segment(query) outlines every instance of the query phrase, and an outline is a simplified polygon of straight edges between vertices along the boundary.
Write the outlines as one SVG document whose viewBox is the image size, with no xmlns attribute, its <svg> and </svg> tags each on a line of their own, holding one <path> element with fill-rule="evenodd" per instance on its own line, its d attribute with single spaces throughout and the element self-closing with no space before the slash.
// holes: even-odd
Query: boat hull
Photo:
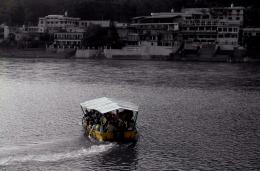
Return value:
<svg viewBox="0 0 260 171">
<path fill-rule="evenodd" d="M 91 137 L 101 142 L 105 141 L 109 141 L 113 142 L 116 141 L 120 141 L 127 142 L 136 141 L 138 137 L 138 132 L 136 131 L 130 131 L 118 132 L 120 131 L 114 132 L 101 132 L 96 130 L 90 131 L 86 129 L 85 132 L 86 135 Z"/>
</svg>

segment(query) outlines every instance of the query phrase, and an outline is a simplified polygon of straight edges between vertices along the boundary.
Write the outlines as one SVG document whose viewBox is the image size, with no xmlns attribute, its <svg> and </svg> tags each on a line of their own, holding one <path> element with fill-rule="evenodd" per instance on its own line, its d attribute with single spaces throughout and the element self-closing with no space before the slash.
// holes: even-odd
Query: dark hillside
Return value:
<svg viewBox="0 0 260 171">
<path fill-rule="evenodd" d="M 142 15 L 149 15 L 151 12 L 168 11 L 172 8 L 179 10 L 184 7 L 201 7 L 224 6 L 229 6 L 232 2 L 236 5 L 242 5 L 248 7 L 246 16 L 247 24 L 252 25 L 260 26 L 260 21 L 256 20 L 260 17 L 260 0 L 72 0 L 4 0 L 0 0 L 0 23 L 6 23 L 10 25 L 16 25 L 37 23 L 38 17 L 43 16 L 50 14 L 62 14 L 66 11 L 68 11 L 70 16 L 80 17 L 84 19 L 110 19 L 122 21 L 128 21 L 132 17 Z"/>
</svg>

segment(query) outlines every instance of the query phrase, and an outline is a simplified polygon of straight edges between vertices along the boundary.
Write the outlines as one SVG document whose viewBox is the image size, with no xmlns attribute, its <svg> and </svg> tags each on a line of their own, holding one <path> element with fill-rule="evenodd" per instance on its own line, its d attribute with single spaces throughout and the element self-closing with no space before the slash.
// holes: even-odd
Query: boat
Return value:
<svg viewBox="0 0 260 171">
<path fill-rule="evenodd" d="M 83 128 L 86 135 L 97 140 L 101 142 L 108 141 L 119 141 L 123 142 L 136 141 L 138 137 L 138 133 L 136 127 L 138 112 L 138 106 L 130 102 L 113 98 L 102 97 L 84 102 L 80 104 L 83 113 L 82 124 Z"/>
</svg>

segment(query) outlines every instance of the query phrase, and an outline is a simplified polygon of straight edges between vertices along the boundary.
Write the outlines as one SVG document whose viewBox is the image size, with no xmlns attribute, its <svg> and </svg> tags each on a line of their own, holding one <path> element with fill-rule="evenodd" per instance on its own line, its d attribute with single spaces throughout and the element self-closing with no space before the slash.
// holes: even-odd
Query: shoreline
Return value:
<svg viewBox="0 0 260 171">
<path fill-rule="evenodd" d="M 48 50 L 45 48 L 31 48 L 27 49 L 9 48 L 0 48 L 0 58 L 70 58 L 71 56 L 71 52 L 69 51 L 52 51 Z"/>
<path fill-rule="evenodd" d="M 22 49 L 14 48 L 6 48 L 0 47 L 0 58 L 17 58 L 40 59 L 78 59 L 101 60 L 127 60 L 158 61 L 162 61 L 185 62 L 198 62 L 221 63 L 260 63 L 260 57 L 259 59 L 247 57 L 239 58 L 231 58 L 227 56 L 217 57 L 206 57 L 201 58 L 201 57 L 195 55 L 191 56 L 171 56 L 173 55 L 165 56 L 155 55 L 145 56 L 137 55 L 133 56 L 129 55 L 119 55 L 108 58 L 101 54 L 102 55 L 94 55 L 86 57 L 77 57 L 75 56 L 76 52 L 76 50 L 72 49 L 61 49 L 59 50 L 55 49 L 37 48 Z"/>
</svg>

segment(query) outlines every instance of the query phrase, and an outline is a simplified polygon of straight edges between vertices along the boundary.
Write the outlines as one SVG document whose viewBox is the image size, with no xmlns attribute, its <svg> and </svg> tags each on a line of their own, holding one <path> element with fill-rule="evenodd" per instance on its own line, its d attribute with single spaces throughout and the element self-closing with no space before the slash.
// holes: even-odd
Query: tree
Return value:
<svg viewBox="0 0 260 171">
<path fill-rule="evenodd" d="M 105 42 L 106 30 L 100 26 L 98 25 L 91 25 L 87 28 L 86 32 L 85 36 L 84 34 L 83 46 L 88 47 L 94 47 L 96 48 L 105 46 Z"/>
<path fill-rule="evenodd" d="M 121 44 L 120 39 L 116 28 L 114 24 L 114 22 L 110 22 L 110 26 L 107 30 L 106 34 L 105 39 L 106 46 L 113 48 L 121 48 L 122 46 L 122 42 Z"/>
</svg>

